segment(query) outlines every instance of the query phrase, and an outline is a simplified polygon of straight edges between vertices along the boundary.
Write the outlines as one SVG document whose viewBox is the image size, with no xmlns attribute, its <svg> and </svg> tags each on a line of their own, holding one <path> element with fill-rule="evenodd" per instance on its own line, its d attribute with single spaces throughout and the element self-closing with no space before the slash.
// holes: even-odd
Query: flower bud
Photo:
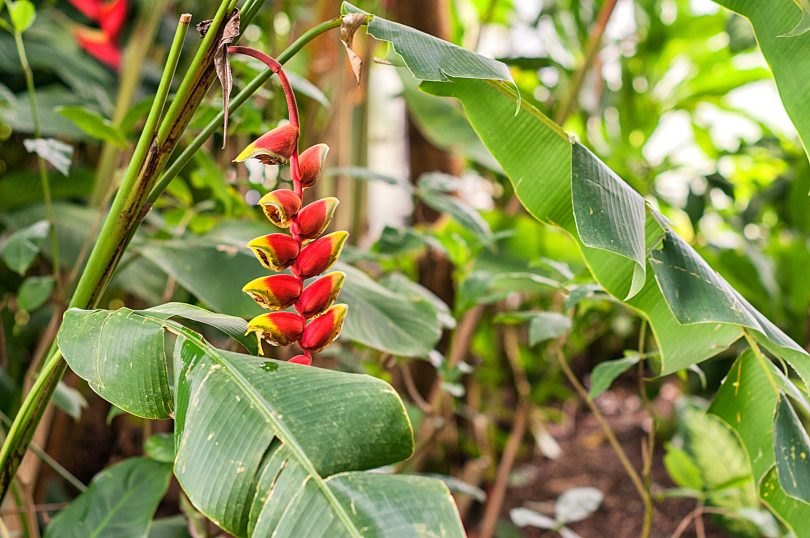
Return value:
<svg viewBox="0 0 810 538">
<path fill-rule="evenodd" d="M 320 351 L 332 343 L 340 333 L 347 311 L 347 306 L 344 304 L 339 304 L 330 308 L 327 312 L 311 321 L 306 327 L 299 343 L 302 348 L 311 352 L 316 352 Z"/>
<path fill-rule="evenodd" d="M 300 340 L 305 327 L 305 321 L 303 317 L 296 313 L 286 312 L 273 312 L 258 316 L 249 321 L 246 334 L 255 333 L 260 340 L 264 340 L 274 346 L 284 346 Z"/>
<path fill-rule="evenodd" d="M 278 189 L 264 195 L 258 202 L 270 222 L 281 228 L 287 228 L 290 226 L 292 217 L 296 215 L 301 207 L 301 198 L 291 190 L 287 189 Z"/>
<path fill-rule="evenodd" d="M 83 27 L 78 27 L 75 31 L 75 38 L 80 47 L 93 57 L 107 66 L 117 70 L 120 68 L 122 57 L 122 52 L 112 39 L 105 33 L 101 31 Z"/>
<path fill-rule="evenodd" d="M 339 199 L 332 197 L 328 197 L 311 203 L 302 209 L 298 215 L 299 228 L 299 233 L 302 239 L 307 240 L 316 238 L 322 234 L 329 224 L 332 218 L 336 208 L 339 203 Z"/>
<path fill-rule="evenodd" d="M 293 269 L 303 280 L 319 274 L 325 271 L 334 264 L 337 259 L 348 236 L 348 232 L 344 231 L 337 231 L 323 237 L 314 241 L 302 249 Z"/>
<path fill-rule="evenodd" d="M 333 272 L 321 277 L 314 282 L 307 286 L 301 295 L 296 307 L 297 311 L 306 318 L 312 318 L 320 315 L 330 307 L 336 299 L 345 280 L 345 274 L 341 272 Z"/>
<path fill-rule="evenodd" d="M 282 164 L 288 160 L 296 149 L 299 132 L 298 128 L 288 123 L 275 128 L 263 135 L 247 146 L 234 160 L 234 162 L 242 162 L 250 158 L 255 158 L 265 164 L 270 165 Z"/>
<path fill-rule="evenodd" d="M 298 355 L 289 359 L 289 363 L 299 364 L 307 366 L 311 365 L 312 361 L 311 357 L 301 354 L 303 355 Z"/>
<path fill-rule="evenodd" d="M 300 248 L 298 244 L 291 236 L 283 234 L 270 234 L 255 238 L 249 242 L 247 246 L 251 249 L 265 268 L 275 271 L 281 271 L 293 263 L 298 255 Z"/>
<path fill-rule="evenodd" d="M 281 310 L 287 308 L 297 301 L 301 294 L 302 288 L 302 284 L 296 277 L 284 274 L 256 278 L 241 289 L 246 293 L 262 307 L 272 310 Z"/>
<path fill-rule="evenodd" d="M 299 168 L 302 176 L 301 183 L 303 188 L 307 188 L 313 186 L 317 181 L 321 174 L 325 160 L 329 151 L 329 147 L 325 144 L 317 144 L 307 149 L 299 155 Z"/>
</svg>

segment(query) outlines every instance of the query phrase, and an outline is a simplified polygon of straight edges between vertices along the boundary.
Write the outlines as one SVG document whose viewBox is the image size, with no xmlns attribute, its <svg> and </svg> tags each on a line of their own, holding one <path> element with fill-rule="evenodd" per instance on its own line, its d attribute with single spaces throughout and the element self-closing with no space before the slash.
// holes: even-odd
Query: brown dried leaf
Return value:
<svg viewBox="0 0 810 538">
<path fill-rule="evenodd" d="M 215 68 L 223 91 L 224 119 L 223 122 L 223 149 L 225 148 L 227 140 L 228 123 L 229 113 L 229 99 L 233 84 L 232 74 L 227 51 L 228 47 L 240 33 L 240 14 L 238 9 L 234 9 L 233 13 L 224 26 L 217 50 L 214 57 Z"/>
<path fill-rule="evenodd" d="M 343 16 L 340 31 L 340 38 L 346 50 L 354 74 L 358 84 L 360 84 L 362 64 L 361 58 L 353 51 L 352 46 L 353 39 L 356 32 L 367 20 L 367 15 L 362 13 L 352 13 Z"/>
</svg>

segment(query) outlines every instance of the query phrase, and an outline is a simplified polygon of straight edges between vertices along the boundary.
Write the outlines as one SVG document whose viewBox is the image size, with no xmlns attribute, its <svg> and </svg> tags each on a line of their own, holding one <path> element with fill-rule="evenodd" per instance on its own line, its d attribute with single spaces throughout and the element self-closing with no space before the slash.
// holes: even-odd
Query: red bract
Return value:
<svg viewBox="0 0 810 538">
<path fill-rule="evenodd" d="M 280 271 L 292 264 L 295 260 L 299 253 L 300 247 L 299 243 L 292 237 L 282 234 L 268 234 L 270 235 L 260 236 L 250 241 L 247 246 L 252 249 L 254 253 L 265 268 L 275 271 Z"/>
<path fill-rule="evenodd" d="M 78 43 L 85 51 L 98 60 L 108 66 L 116 70 L 120 68 L 122 55 L 121 51 L 115 43 L 105 34 L 99 31 L 83 27 L 79 27 L 75 32 L 75 37 Z"/>
<path fill-rule="evenodd" d="M 303 188 L 308 188 L 314 185 L 320 177 L 327 155 L 329 151 L 329 147 L 325 144 L 321 143 L 311 147 L 301 153 L 300 158 L 301 183 Z"/>
<path fill-rule="evenodd" d="M 294 304 L 301 294 L 302 290 L 302 284 L 299 279 L 291 275 L 282 275 L 284 274 L 257 278 L 245 285 L 241 290 L 245 292 L 261 306 L 273 310 L 281 310 L 289 307 Z"/>
<path fill-rule="evenodd" d="M 116 40 L 119 36 L 122 29 L 126 17 L 128 5 L 126 0 L 113 0 L 102 7 L 98 18 L 101 28 L 112 40 Z"/>
<path fill-rule="evenodd" d="M 296 150 L 299 132 L 298 127 L 290 123 L 278 127 L 263 135 L 247 146 L 234 160 L 234 162 L 242 162 L 251 158 L 255 158 L 268 165 L 275 165 L 284 163 L 288 161 Z"/>
<path fill-rule="evenodd" d="M 306 355 L 298 355 L 288 360 L 288 362 L 292 363 L 297 364 L 308 366 L 312 364 L 312 360 L 310 356 Z"/>
<path fill-rule="evenodd" d="M 306 327 L 299 343 L 303 349 L 312 352 L 317 352 L 322 350 L 334 341 L 340 333 L 348 307 L 344 304 L 339 304 L 330 308 L 327 312 L 311 321 Z"/>
<path fill-rule="evenodd" d="M 303 317 L 296 313 L 286 312 L 272 312 L 255 317 L 248 324 L 248 329 L 246 334 L 255 333 L 258 338 L 276 346 L 285 346 L 297 341 L 301 338 L 305 327 L 305 321 Z"/>
<path fill-rule="evenodd" d="M 345 274 L 341 272 L 333 272 L 321 277 L 307 287 L 300 297 L 296 306 L 296 310 L 306 318 L 312 318 L 321 314 L 329 308 L 335 301 L 340 291 L 345 280 Z"/>
<path fill-rule="evenodd" d="M 317 275 L 325 271 L 334 264 L 337 259 L 348 236 L 348 232 L 342 231 L 337 231 L 320 238 L 303 248 L 295 264 L 293 269 L 303 280 Z"/>
<path fill-rule="evenodd" d="M 282 228 L 286 228 L 290 226 L 291 220 L 298 212 L 301 206 L 301 198 L 292 191 L 288 189 L 279 189 L 266 194 L 258 201 L 268 219 L 277 226 Z"/>
<path fill-rule="evenodd" d="M 306 240 L 313 239 L 321 235 L 329 225 L 339 201 L 336 197 L 328 197 L 309 204 L 298 214 L 299 232 L 301 238 Z"/>
</svg>

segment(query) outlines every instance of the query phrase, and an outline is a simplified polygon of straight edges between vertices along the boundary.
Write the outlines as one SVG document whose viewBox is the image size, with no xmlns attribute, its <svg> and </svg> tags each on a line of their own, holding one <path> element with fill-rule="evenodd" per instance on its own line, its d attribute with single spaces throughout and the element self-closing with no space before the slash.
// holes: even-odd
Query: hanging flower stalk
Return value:
<svg viewBox="0 0 810 538">
<path fill-rule="evenodd" d="M 274 233 L 255 238 L 247 244 L 264 268 L 277 272 L 289 270 L 290 274 L 277 274 L 255 279 L 242 288 L 260 305 L 271 312 L 256 317 L 248 323 L 248 334 L 256 333 L 261 353 L 261 341 L 281 346 L 297 343 L 303 352 L 289 360 L 294 363 L 311 365 L 312 353 L 320 351 L 332 343 L 340 333 L 347 310 L 346 304 L 334 304 L 346 277 L 342 272 L 331 272 L 319 277 L 307 285 L 306 281 L 327 271 L 336 261 L 348 235 L 344 230 L 322 235 L 333 216 L 338 200 L 330 196 L 303 206 L 303 191 L 315 184 L 320 176 L 328 150 L 325 144 L 313 145 L 299 155 L 298 146 L 300 124 L 295 96 L 280 63 L 268 55 L 248 47 L 230 46 L 227 53 L 248 55 L 265 63 L 278 76 L 286 98 L 290 122 L 275 128 L 248 145 L 236 158 L 237 163 L 254 157 L 266 165 L 290 164 L 293 189 L 278 189 L 263 196 L 258 202 L 270 222 L 282 229 L 289 229 L 290 234 Z"/>
</svg>

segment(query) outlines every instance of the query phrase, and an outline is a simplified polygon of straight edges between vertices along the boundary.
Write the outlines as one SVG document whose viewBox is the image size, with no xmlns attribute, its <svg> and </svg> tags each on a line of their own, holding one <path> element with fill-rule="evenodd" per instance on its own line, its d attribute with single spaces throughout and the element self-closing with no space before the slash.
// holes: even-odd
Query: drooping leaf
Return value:
<svg viewBox="0 0 810 538">
<path fill-rule="evenodd" d="M 34 261 L 50 231 L 50 226 L 47 221 L 43 220 L 34 223 L 11 234 L 0 246 L 0 256 L 9 268 L 21 275 L 25 273 Z"/>
<path fill-rule="evenodd" d="M 154 360 L 155 356 L 164 357 L 164 336 L 161 323 L 169 323 L 170 318 L 179 317 L 212 326 L 233 337 L 255 352 L 256 344 L 243 336 L 248 324 L 242 319 L 213 313 L 188 305 L 171 303 L 141 311 L 122 309 L 115 311 L 70 311 L 65 314 L 65 322 L 59 332 L 58 341 L 60 349 L 74 371 L 88 382 L 93 390 L 118 407 L 131 414 L 146 418 L 170 418 L 172 399 L 168 369 L 165 361 Z M 132 382 L 132 376 L 139 382 Z"/>
<path fill-rule="evenodd" d="M 34 153 L 49 163 L 60 172 L 64 175 L 68 176 L 73 153 L 73 147 L 56 139 L 50 138 L 40 138 L 36 139 L 26 139 L 23 141 L 26 149 L 29 153 Z"/>
<path fill-rule="evenodd" d="M 632 355 L 619 359 L 602 362 L 595 367 L 591 376 L 591 386 L 588 394 L 591 399 L 594 399 L 609 389 L 614 380 L 639 362 L 639 355 Z"/>
<path fill-rule="evenodd" d="M 769 350 L 782 356 L 806 379 L 810 379 L 810 362 L 806 353 L 745 301 L 690 248 L 649 207 L 643 212 L 644 222 L 640 222 L 638 196 L 620 194 L 626 188 L 616 176 L 600 175 L 601 188 L 614 191 L 600 199 L 602 206 L 617 219 L 628 219 L 624 224 L 614 224 L 612 235 L 599 240 L 602 248 L 586 246 L 583 238 L 585 223 L 574 215 L 589 215 L 589 205 L 580 205 L 590 197 L 573 196 L 573 166 L 584 169 L 580 177 L 598 177 L 592 172 L 600 166 L 592 163 L 586 166 L 590 154 L 578 149 L 561 129 L 529 104 L 523 103 L 517 116 L 512 112 L 517 98 L 508 88 L 485 81 L 454 79 L 453 85 L 423 82 L 421 88 L 432 94 L 456 97 L 460 100 L 474 129 L 513 182 L 516 194 L 529 212 L 538 219 L 561 227 L 577 240 L 589 268 L 604 289 L 642 314 L 649 320 L 661 353 L 656 363 L 661 374 L 677 371 L 715 355 L 741 336 L 743 327 L 749 327 Z M 638 229 L 644 224 L 644 252 L 654 254 L 645 261 L 646 282 L 639 288 Z M 713 308 L 695 312 L 684 305 L 690 300 L 705 301 L 698 293 L 709 293 L 715 300 Z M 688 294 L 678 293 L 678 281 L 694 279 L 693 288 Z M 744 315 L 735 310 L 743 304 Z M 700 279 L 689 273 L 693 268 Z"/>
<path fill-rule="evenodd" d="M 510 513 L 510 517 L 513 523 L 519 527 L 524 527 L 529 526 L 544 529 L 553 529 L 558 526 L 558 522 L 553 518 L 530 509 L 522 507 L 511 509 Z"/>
<path fill-rule="evenodd" d="M 666 448 L 666 452 L 663 461 L 667 472 L 677 486 L 699 492 L 703 490 L 705 484 L 702 478 L 700 469 L 685 450 L 671 443 L 667 443 Z"/>
<path fill-rule="evenodd" d="M 794 533 L 797 538 L 810 538 L 810 527 L 806 524 L 810 516 L 810 504 L 796 499 L 788 495 L 781 486 L 775 467 L 772 467 L 760 482 L 759 493 L 762 500 L 774 513 L 778 514 L 780 518 Z"/>
<path fill-rule="evenodd" d="M 447 81 L 452 77 L 482 79 L 512 82 L 512 77 L 506 65 L 430 35 L 401 24 L 387 20 L 375 15 L 368 20 L 367 33 L 377 39 L 390 42 L 396 52 L 400 55 L 411 72 L 418 80 Z M 367 13 L 348 2 L 342 2 L 341 13 Z"/>
<path fill-rule="evenodd" d="M 786 397 L 780 394 L 774 422 L 774 434 L 773 439 L 777 473 L 780 483 L 787 494 L 805 502 L 810 502 L 810 438 L 798 416 Z"/>
<path fill-rule="evenodd" d="M 67 106 L 56 109 L 59 114 L 69 120 L 85 133 L 95 139 L 111 143 L 119 148 L 125 148 L 127 145 L 127 139 L 120 129 L 113 125 L 111 121 L 100 114 L 85 107 L 79 106 Z"/>
<path fill-rule="evenodd" d="M 91 347 L 104 347 L 107 361 L 119 364 L 129 362 L 133 348 L 146 349 L 167 330 L 176 337 L 174 359 L 175 397 L 162 396 L 162 404 L 173 407 L 175 418 L 175 474 L 194 506 L 224 529 L 237 536 L 328 536 L 384 536 L 391 527 L 409 536 L 424 528 L 442 536 L 464 536 L 457 513 L 442 482 L 424 478 L 356 472 L 393 463 L 407 457 L 413 449 L 412 432 L 402 403 L 388 384 L 368 376 L 342 373 L 217 350 L 192 331 L 172 321 L 142 312 L 69 310 L 60 333 L 60 345 L 71 368 L 83 360 L 81 349 L 62 344 L 78 340 Z M 114 395 L 107 375 L 123 377 L 133 392 L 150 385 L 149 372 L 165 368 L 167 361 L 161 346 L 140 358 L 154 365 L 149 368 L 105 372 L 101 383 L 90 383 L 107 399 Z M 140 402 L 140 407 L 160 407 L 154 402 Z M 142 391 L 142 397 L 155 399 L 150 391 Z"/>
<path fill-rule="evenodd" d="M 56 515 L 45 531 L 45 538 L 86 538 L 91 536 L 102 538 L 140 538 L 147 535 L 155 511 L 168 486 L 172 466 L 151 459 L 138 457 L 128 459 L 104 470 L 95 477 L 87 490 Z"/>
</svg>

